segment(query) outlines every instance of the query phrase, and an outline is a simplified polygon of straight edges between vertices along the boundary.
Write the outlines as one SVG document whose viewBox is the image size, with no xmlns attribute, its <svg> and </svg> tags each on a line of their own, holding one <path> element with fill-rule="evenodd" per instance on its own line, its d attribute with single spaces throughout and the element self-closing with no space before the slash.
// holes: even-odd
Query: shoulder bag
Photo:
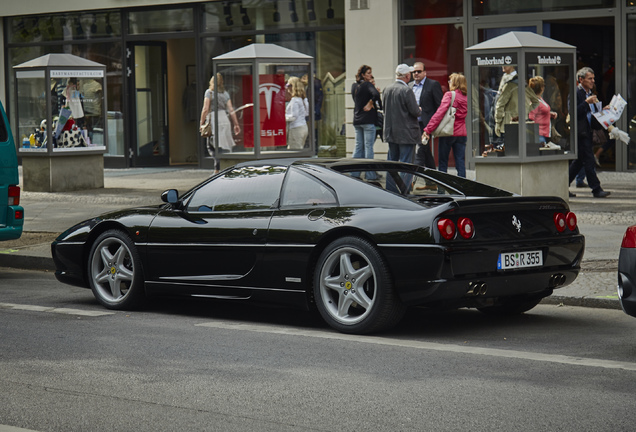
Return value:
<svg viewBox="0 0 636 432">
<path fill-rule="evenodd" d="M 211 123 L 209 118 L 207 118 L 205 123 L 203 124 L 205 125 L 200 126 L 200 131 L 201 137 L 206 138 L 211 137 L 212 133 Z"/>
<path fill-rule="evenodd" d="M 448 137 L 453 136 L 454 132 L 454 125 L 456 110 L 453 106 L 455 98 L 455 91 L 452 91 L 452 100 L 450 105 L 447 111 L 438 126 L 432 134 L 432 137 Z"/>
</svg>

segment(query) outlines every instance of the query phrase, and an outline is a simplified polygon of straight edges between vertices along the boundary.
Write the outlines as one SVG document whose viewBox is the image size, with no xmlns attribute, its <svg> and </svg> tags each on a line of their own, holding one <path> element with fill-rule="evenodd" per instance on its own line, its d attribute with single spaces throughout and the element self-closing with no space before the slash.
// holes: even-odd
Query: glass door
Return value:
<svg viewBox="0 0 636 432">
<path fill-rule="evenodd" d="M 168 122 L 167 81 L 166 43 L 130 43 L 128 52 L 130 89 L 132 89 L 131 101 L 134 106 L 131 112 L 133 117 L 131 123 L 131 149 L 130 153 L 132 166 L 163 166 L 169 164 Z"/>
</svg>

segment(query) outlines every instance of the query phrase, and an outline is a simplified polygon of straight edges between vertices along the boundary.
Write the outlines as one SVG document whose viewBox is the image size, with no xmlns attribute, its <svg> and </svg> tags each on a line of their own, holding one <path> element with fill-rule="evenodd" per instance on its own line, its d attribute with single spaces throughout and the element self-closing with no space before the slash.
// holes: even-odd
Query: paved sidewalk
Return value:
<svg viewBox="0 0 636 432">
<path fill-rule="evenodd" d="M 211 175 L 211 171 L 186 168 L 156 168 L 105 169 L 105 187 L 100 189 L 61 193 L 50 193 L 22 192 L 21 203 L 25 209 L 25 234 L 51 233 L 43 243 L 8 248 L 0 242 L 0 267 L 9 267 L 44 270 L 54 270 L 50 249 L 50 239 L 76 223 L 111 210 L 140 205 L 159 204 L 161 192 L 174 187 L 183 193 Z M 572 285 L 555 291 L 554 295 L 544 300 L 545 303 L 595 307 L 620 308 L 616 291 L 618 254 L 625 227 L 636 224 L 636 173 L 598 172 L 604 189 L 613 193 L 609 198 L 599 199 L 592 197 L 590 189 L 570 188 L 578 197 L 570 199 L 571 209 L 577 216 L 581 232 L 586 236 L 586 250 L 581 273 Z M 467 178 L 474 178 L 474 172 L 468 171 Z"/>
</svg>

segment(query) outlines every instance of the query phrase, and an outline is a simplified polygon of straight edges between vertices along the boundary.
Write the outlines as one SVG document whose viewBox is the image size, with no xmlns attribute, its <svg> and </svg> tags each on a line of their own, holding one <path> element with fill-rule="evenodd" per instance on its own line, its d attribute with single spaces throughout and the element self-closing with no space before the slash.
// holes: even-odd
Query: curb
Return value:
<svg viewBox="0 0 636 432">
<path fill-rule="evenodd" d="M 573 297 L 552 295 L 541 300 L 541 304 L 552 305 L 576 306 L 580 307 L 622 310 L 618 297 L 615 299 L 602 298 L 584 297 Z"/>
<path fill-rule="evenodd" d="M 0 254 L 0 267 L 4 267 L 16 269 L 46 271 L 55 271 L 55 266 L 53 258 L 48 257 L 26 256 L 22 255 Z"/>
</svg>

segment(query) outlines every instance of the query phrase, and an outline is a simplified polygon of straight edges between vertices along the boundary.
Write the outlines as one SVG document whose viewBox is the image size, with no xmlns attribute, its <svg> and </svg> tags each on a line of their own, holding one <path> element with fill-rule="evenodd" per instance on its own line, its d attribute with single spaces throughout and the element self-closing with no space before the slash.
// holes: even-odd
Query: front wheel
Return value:
<svg viewBox="0 0 636 432">
<path fill-rule="evenodd" d="M 89 255 L 88 266 L 88 272 L 90 287 L 99 303 L 110 309 L 124 310 L 133 309 L 139 306 L 144 297 L 144 292 L 141 263 L 138 253 L 131 239 L 123 232 L 119 230 L 110 230 L 101 234 L 93 244 Z"/>
<path fill-rule="evenodd" d="M 406 308 L 397 297 L 393 289 L 392 282 L 388 269 L 377 249 L 366 240 L 356 237 L 344 237 L 329 244 L 319 257 L 314 278 L 314 295 L 317 307 L 324 320 L 332 327 L 344 333 L 365 334 L 385 330 L 397 324 L 403 316 Z"/>
</svg>

